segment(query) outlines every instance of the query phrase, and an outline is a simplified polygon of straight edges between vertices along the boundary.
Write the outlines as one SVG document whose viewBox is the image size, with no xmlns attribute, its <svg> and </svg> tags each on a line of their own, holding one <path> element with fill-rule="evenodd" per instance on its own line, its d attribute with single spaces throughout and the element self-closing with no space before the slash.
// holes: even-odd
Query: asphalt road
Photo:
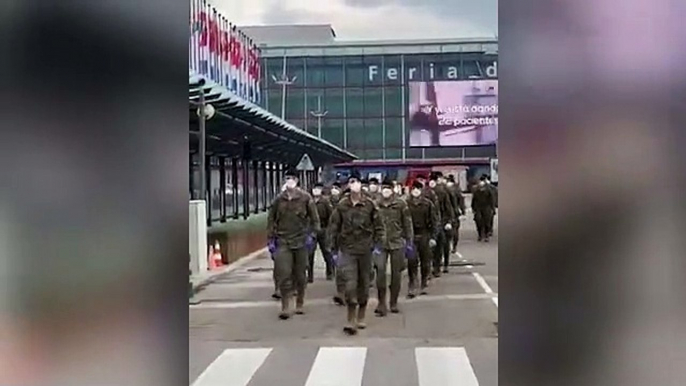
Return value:
<svg viewBox="0 0 686 386">
<path fill-rule="evenodd" d="M 401 313 L 379 318 L 374 316 L 376 289 L 372 287 L 367 321 L 368 327 L 352 338 L 342 332 L 346 309 L 333 304 L 334 283 L 325 280 L 323 260 L 318 256 L 314 283 L 308 286 L 305 314 L 283 322 L 277 318 L 280 303 L 271 299 L 273 288 L 271 259 L 264 256 L 217 280 L 195 296 L 189 309 L 190 327 L 189 335 L 190 363 L 189 382 L 197 386 L 393 386 L 496 386 L 498 382 L 497 292 L 498 288 L 497 245 L 497 219 L 495 237 L 487 244 L 477 242 L 473 220 L 463 220 L 458 254 L 452 256 L 452 264 L 464 259 L 475 263 L 471 266 L 451 267 L 450 273 L 432 281 L 427 295 L 410 300 L 406 299 L 407 279 L 405 274 L 400 303 Z"/>
</svg>

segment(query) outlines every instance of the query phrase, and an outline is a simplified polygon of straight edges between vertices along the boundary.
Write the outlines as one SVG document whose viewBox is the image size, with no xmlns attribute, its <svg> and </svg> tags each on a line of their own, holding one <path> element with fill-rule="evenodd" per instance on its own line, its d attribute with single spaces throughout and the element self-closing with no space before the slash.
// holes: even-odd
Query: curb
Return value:
<svg viewBox="0 0 686 386">
<path fill-rule="evenodd" d="M 234 262 L 228 265 L 214 271 L 210 271 L 202 275 L 196 275 L 194 280 L 191 276 L 191 283 L 192 287 L 190 292 L 190 296 L 193 296 L 206 287 L 217 280 L 222 276 L 231 273 L 268 252 L 268 249 L 265 247 L 260 249 L 238 259 Z"/>
</svg>

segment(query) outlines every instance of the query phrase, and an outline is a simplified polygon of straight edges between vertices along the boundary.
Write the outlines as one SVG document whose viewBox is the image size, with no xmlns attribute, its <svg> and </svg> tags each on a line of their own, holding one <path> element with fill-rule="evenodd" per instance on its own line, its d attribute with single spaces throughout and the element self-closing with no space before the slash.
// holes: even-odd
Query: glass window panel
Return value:
<svg viewBox="0 0 686 386">
<path fill-rule="evenodd" d="M 269 89 L 266 97 L 267 101 L 267 105 L 266 107 L 268 111 L 280 117 L 281 116 L 282 96 L 282 89 Z"/>
<path fill-rule="evenodd" d="M 345 88 L 346 107 L 347 111 L 346 113 L 346 117 L 353 118 L 360 118 L 364 116 L 364 96 L 362 88 Z"/>
<path fill-rule="evenodd" d="M 402 118 L 387 118 L 385 119 L 386 123 L 386 147 L 387 149 L 391 148 L 400 149 L 402 148 Z"/>
<path fill-rule="evenodd" d="M 266 88 L 275 89 L 280 89 L 282 85 L 275 83 L 274 78 L 281 79 L 283 72 L 283 58 L 265 58 L 266 64 L 265 68 L 266 74 L 265 80 L 263 84 Z"/>
<path fill-rule="evenodd" d="M 305 115 L 305 91 L 302 89 L 298 89 L 288 88 L 287 91 L 286 116 L 286 120 L 299 119 L 304 119 Z"/>
<path fill-rule="evenodd" d="M 383 136 L 384 138 L 383 129 L 383 120 L 376 118 L 374 119 L 365 119 L 364 124 L 364 140 L 365 146 L 363 147 L 367 150 L 373 149 L 375 150 L 379 150 L 383 149 Z"/>
<path fill-rule="evenodd" d="M 365 148 L 365 132 L 364 121 L 361 119 L 347 119 L 347 141 L 348 149 L 353 150 L 360 150 Z"/>
<path fill-rule="evenodd" d="M 364 159 L 377 160 L 383 159 L 383 149 L 379 148 L 374 148 L 376 149 L 366 149 Z"/>
<path fill-rule="evenodd" d="M 343 92 L 343 88 L 329 88 L 325 90 L 325 98 L 324 105 L 327 112 L 327 117 L 338 118 L 343 117 L 344 113 Z"/>
<path fill-rule="evenodd" d="M 326 111 L 324 93 L 324 89 L 308 88 L 307 91 L 307 100 L 306 129 L 311 133 L 316 134 L 317 130 L 317 118 L 313 115 L 319 113 Z"/>
<path fill-rule="evenodd" d="M 366 87 L 363 92 L 364 94 L 364 117 L 383 117 L 383 89 L 380 87 Z"/>
<path fill-rule="evenodd" d="M 343 148 L 343 141 L 344 137 L 343 135 L 344 121 L 341 119 L 333 119 L 328 117 L 322 120 L 322 138 L 326 140 L 339 147 Z"/>
<path fill-rule="evenodd" d="M 385 98 L 385 117 L 394 116 L 403 116 L 404 107 L 402 104 L 402 91 L 401 87 L 391 86 L 387 86 L 384 88 Z"/>
<path fill-rule="evenodd" d="M 328 87 L 339 87 L 344 86 L 344 80 L 343 59 L 339 57 L 328 57 L 324 59 L 325 63 L 325 85 Z"/>
<path fill-rule="evenodd" d="M 306 83 L 307 87 L 320 87 L 324 86 L 325 82 L 325 74 L 324 59 L 317 57 L 307 57 L 306 60 Z"/>
<path fill-rule="evenodd" d="M 361 56 L 352 56 L 345 58 L 346 76 L 346 86 L 353 86 L 362 87 L 364 84 L 365 74 L 366 76 L 365 66 L 363 60 Z"/>
<path fill-rule="evenodd" d="M 290 80 L 294 82 L 289 88 L 301 88 L 305 85 L 304 62 L 305 62 L 304 58 L 297 57 L 293 58 L 289 57 L 287 60 L 287 75 Z"/>
<path fill-rule="evenodd" d="M 397 159 L 401 159 L 402 157 L 402 150 L 400 149 L 394 149 L 386 147 L 386 159 L 390 160 Z"/>
</svg>

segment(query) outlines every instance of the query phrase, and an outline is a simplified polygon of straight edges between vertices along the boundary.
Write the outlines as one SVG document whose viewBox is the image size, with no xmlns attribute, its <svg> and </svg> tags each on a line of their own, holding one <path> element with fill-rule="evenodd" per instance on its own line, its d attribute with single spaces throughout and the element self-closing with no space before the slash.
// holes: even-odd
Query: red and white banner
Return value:
<svg viewBox="0 0 686 386">
<path fill-rule="evenodd" d="M 203 76 L 241 97 L 256 104 L 260 104 L 260 51 L 253 42 L 206 0 L 190 0 L 189 68 L 191 73 Z"/>
</svg>

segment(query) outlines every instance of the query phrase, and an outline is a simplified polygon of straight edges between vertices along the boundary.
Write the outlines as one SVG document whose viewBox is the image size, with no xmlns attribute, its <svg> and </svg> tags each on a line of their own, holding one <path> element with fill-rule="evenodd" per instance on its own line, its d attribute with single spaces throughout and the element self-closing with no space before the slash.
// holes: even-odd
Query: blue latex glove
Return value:
<svg viewBox="0 0 686 386">
<path fill-rule="evenodd" d="M 381 255 L 382 251 L 381 253 L 381 248 L 379 246 L 375 246 L 372 252 L 374 256 L 375 255 L 377 256 Z"/>
<path fill-rule="evenodd" d="M 339 256 L 339 252 L 334 252 L 331 256 L 333 265 L 335 268 L 338 264 Z"/>
<path fill-rule="evenodd" d="M 306 236 L 305 244 L 307 249 L 311 251 L 314 247 L 316 243 L 316 238 L 314 234 L 312 233 L 311 233 Z"/>
<path fill-rule="evenodd" d="M 272 256 L 272 260 L 273 258 L 273 254 L 276 252 L 277 248 L 277 242 L 275 238 L 270 238 L 268 241 L 267 246 L 268 250 Z"/>
<path fill-rule="evenodd" d="M 414 246 L 412 242 L 410 242 L 405 245 L 406 258 L 411 259 L 415 257 L 415 250 Z"/>
</svg>

